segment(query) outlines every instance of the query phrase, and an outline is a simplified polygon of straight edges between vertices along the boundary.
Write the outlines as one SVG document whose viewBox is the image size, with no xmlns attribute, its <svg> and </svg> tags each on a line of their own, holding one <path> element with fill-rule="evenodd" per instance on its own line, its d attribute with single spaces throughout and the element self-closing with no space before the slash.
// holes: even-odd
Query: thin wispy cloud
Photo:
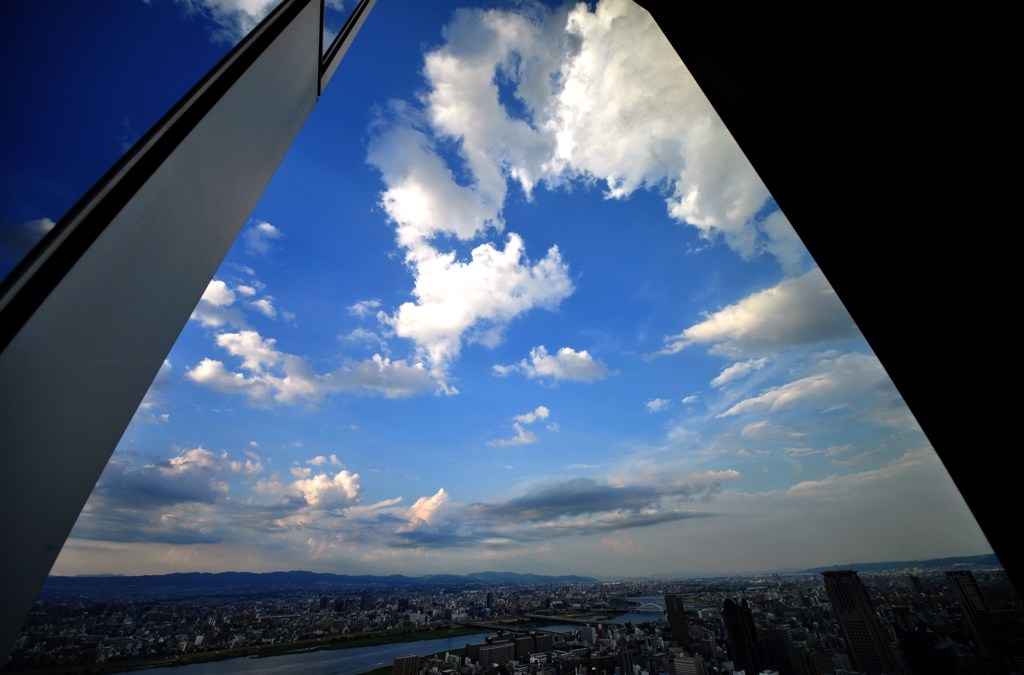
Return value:
<svg viewBox="0 0 1024 675">
<path fill-rule="evenodd" d="M 659 354 L 674 354 L 691 345 L 705 345 L 712 353 L 733 357 L 773 352 L 793 347 L 819 343 L 856 336 L 858 332 L 854 323 L 818 267 L 799 277 L 785 280 L 775 286 L 750 295 L 735 303 L 707 315 L 704 320 L 685 329 L 681 334 L 665 337 L 666 346 Z"/>
</svg>

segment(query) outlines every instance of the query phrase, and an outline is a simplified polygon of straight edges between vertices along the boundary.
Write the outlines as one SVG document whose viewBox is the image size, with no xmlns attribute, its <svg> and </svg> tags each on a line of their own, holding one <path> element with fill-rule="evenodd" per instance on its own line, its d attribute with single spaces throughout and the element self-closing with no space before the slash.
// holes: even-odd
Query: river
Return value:
<svg viewBox="0 0 1024 675">
<path fill-rule="evenodd" d="M 223 675 L 239 673 L 246 675 L 302 675 L 306 674 L 345 675 L 357 675 L 392 663 L 394 658 L 401 656 L 416 655 L 421 656 L 459 649 L 469 643 L 480 642 L 495 633 L 491 632 L 439 639 L 281 655 L 259 658 L 243 657 L 211 662 L 153 669 L 144 672 L 156 675 Z M 609 620 L 598 620 L 602 623 L 638 623 L 656 620 L 665 616 L 654 613 L 628 613 Z M 544 631 L 569 632 L 581 628 L 576 623 L 544 627 Z M 665 606 L 662 596 L 628 598 L 642 604 L 649 603 Z"/>
<path fill-rule="evenodd" d="M 221 675 L 241 673 L 247 675 L 302 675 L 306 674 L 343 675 L 354 675 L 385 666 L 390 666 L 396 657 L 412 655 L 421 656 L 463 648 L 468 643 L 481 642 L 487 637 L 495 634 L 491 632 L 447 638 L 312 652 L 279 655 L 262 658 L 243 657 L 219 661 L 145 670 L 145 673 L 156 675 Z"/>
</svg>

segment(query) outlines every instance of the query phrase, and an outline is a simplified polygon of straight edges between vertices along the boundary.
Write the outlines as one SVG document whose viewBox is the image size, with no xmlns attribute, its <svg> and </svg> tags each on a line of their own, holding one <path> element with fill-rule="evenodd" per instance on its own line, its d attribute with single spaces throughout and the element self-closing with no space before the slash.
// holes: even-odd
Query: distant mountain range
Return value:
<svg viewBox="0 0 1024 675">
<path fill-rule="evenodd" d="M 137 576 L 111 575 L 81 576 L 50 576 L 44 586 L 43 591 L 68 592 L 146 593 L 161 595 L 216 594 L 331 589 L 353 593 L 389 587 L 478 586 L 580 583 L 600 583 L 597 578 L 575 575 L 555 576 L 487 571 L 464 575 L 438 574 L 412 577 L 403 575 L 343 575 L 302 571 L 263 573 L 235 572 L 211 573 L 183 573 Z M 802 569 L 791 569 L 724 575 L 720 573 L 695 574 L 687 573 L 653 575 L 647 579 L 716 578 L 754 574 L 816 574 L 826 571 L 849 569 L 866 572 L 916 568 L 926 570 L 1000 566 L 995 554 L 922 560 L 861 563 Z"/>
<path fill-rule="evenodd" d="M 400 575 L 344 575 L 298 571 L 263 573 L 235 572 L 211 573 L 177 573 L 161 575 L 128 576 L 116 575 L 81 576 L 50 576 L 44 585 L 43 591 L 102 591 L 114 593 L 121 592 L 189 593 L 195 591 L 225 593 L 281 590 L 343 588 L 352 592 L 383 587 L 439 586 L 475 586 L 586 583 L 599 583 L 598 579 L 575 575 L 552 576 L 489 571 L 462 575 L 440 574 L 415 577 Z"/>
</svg>

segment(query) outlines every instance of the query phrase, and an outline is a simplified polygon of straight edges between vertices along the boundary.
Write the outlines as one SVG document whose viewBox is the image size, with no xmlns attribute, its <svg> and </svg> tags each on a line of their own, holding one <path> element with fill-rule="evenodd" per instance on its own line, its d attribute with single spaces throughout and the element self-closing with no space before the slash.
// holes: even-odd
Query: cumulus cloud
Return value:
<svg viewBox="0 0 1024 675">
<path fill-rule="evenodd" d="M 244 395 L 255 405 L 315 403 L 329 393 L 346 392 L 381 394 L 389 398 L 404 397 L 437 390 L 441 386 L 421 364 L 409 364 L 403 360 L 394 361 L 376 354 L 370 359 L 350 364 L 324 374 L 317 374 L 304 358 L 277 350 L 275 339 L 265 339 L 254 330 L 219 334 L 215 342 L 231 355 L 240 359 L 243 372 L 231 372 L 221 361 L 205 358 L 185 375 L 195 383 L 222 393 Z"/>
<path fill-rule="evenodd" d="M 512 438 L 495 440 L 488 443 L 495 447 L 500 447 L 533 444 L 537 441 L 536 435 L 531 431 L 526 429 L 526 425 L 530 425 L 539 420 L 543 420 L 548 418 L 550 414 L 549 408 L 543 406 L 539 406 L 533 411 L 514 416 L 514 421 L 512 426 L 516 433 Z"/>
<path fill-rule="evenodd" d="M 553 309 L 574 291 L 558 247 L 551 247 L 543 258 L 534 263 L 526 256 L 525 243 L 519 235 L 510 232 L 502 248 L 489 241 L 475 246 L 468 260 L 458 258 L 455 252 L 441 250 L 433 240 L 444 235 L 467 241 L 482 235 L 489 227 L 500 230 L 499 206 L 505 191 L 498 198 L 479 184 L 458 185 L 426 133 L 414 127 L 407 110 L 399 105 L 399 119 L 372 141 L 368 161 L 379 169 L 387 187 L 380 201 L 396 228 L 397 242 L 405 251 L 406 263 L 415 278 L 414 301 L 403 303 L 393 315 L 380 315 L 397 336 L 413 340 L 439 378 L 460 352 L 464 340 L 493 347 L 501 341 L 508 322 L 535 308 Z"/>
<path fill-rule="evenodd" d="M 581 382 L 595 382 L 608 376 L 608 369 L 604 363 L 594 358 L 585 350 L 577 351 L 569 347 L 563 347 L 554 355 L 549 354 L 543 344 L 531 349 L 529 362 L 525 358 L 518 364 L 493 366 L 494 373 L 504 376 L 514 372 L 520 372 L 531 378 L 549 378 L 553 380 L 565 380 Z"/>
<path fill-rule="evenodd" d="M 474 248 L 468 261 L 458 260 L 454 252 L 442 253 L 425 244 L 416 245 L 409 263 L 416 277 L 413 293 L 417 301 L 403 303 L 393 316 L 384 318 L 397 336 L 414 340 L 436 373 L 441 374 L 459 353 L 464 339 L 491 347 L 496 346 L 503 338 L 504 329 L 511 320 L 535 308 L 553 309 L 574 290 L 568 272 L 557 247 L 552 247 L 542 259 L 533 263 L 526 257 L 524 241 L 514 233 L 508 235 L 502 250 L 487 242 Z"/>
<path fill-rule="evenodd" d="M 710 383 L 712 387 L 719 388 L 735 380 L 743 377 L 752 372 L 762 369 L 767 363 L 767 358 L 761 357 L 731 364 L 723 369 L 719 375 L 713 379 Z"/>
<path fill-rule="evenodd" d="M 352 473 L 347 470 L 342 470 L 332 476 L 326 473 L 319 473 L 295 481 L 292 486 L 298 490 L 309 505 L 321 509 L 339 509 L 358 503 L 362 489 L 359 479 L 359 474 Z"/>
<path fill-rule="evenodd" d="M 251 541 L 251 537 L 338 527 L 350 509 L 360 505 L 362 488 L 359 475 L 344 469 L 336 471 L 315 471 L 309 467 L 293 467 L 295 480 L 285 483 L 275 474 L 258 480 L 265 468 L 257 455 L 247 451 L 248 458 L 232 459 L 227 452 L 217 453 L 198 447 L 183 451 L 168 459 L 141 462 L 135 453 L 117 453 L 108 465 L 75 528 L 74 536 L 90 539 L 174 543 L 220 543 L 234 541 Z M 310 460 L 313 465 L 340 464 L 334 454 L 324 462 Z M 249 486 L 253 492 L 245 496 L 244 486 Z"/>
<path fill-rule="evenodd" d="M 208 327 L 217 328 L 227 325 L 238 327 L 246 326 L 244 314 L 233 306 L 238 296 L 225 281 L 213 279 L 209 283 L 190 318 Z"/>
<path fill-rule="evenodd" d="M 649 413 L 658 413 L 668 409 L 671 405 L 671 401 L 667 399 L 657 398 L 650 400 L 646 403 L 646 407 Z"/>
<path fill-rule="evenodd" d="M 767 251 L 790 269 L 799 261 L 801 246 L 779 210 L 772 208 L 765 188 L 658 27 L 647 13 L 628 0 L 601 0 L 592 10 L 582 3 L 550 12 L 535 7 L 517 12 L 460 9 L 445 29 L 446 43 L 425 55 L 424 73 L 428 84 L 422 110 L 400 105 L 404 122 L 379 133 L 380 143 L 371 151 L 371 162 L 380 167 L 389 187 L 382 200 L 391 217 L 412 232 L 445 231 L 466 238 L 489 223 L 501 228 L 501 209 L 511 180 L 529 197 L 538 182 L 554 187 L 576 178 L 603 181 L 607 198 L 623 198 L 642 188 L 668 189 L 668 215 L 697 228 L 705 238 L 721 239 L 746 258 Z M 436 152 L 434 139 L 455 141 L 468 181 L 460 185 Z"/>
<path fill-rule="evenodd" d="M 428 525 L 434 520 L 435 516 L 442 506 L 449 501 L 449 494 L 442 488 L 431 497 L 421 497 L 404 513 L 408 523 L 398 528 L 397 532 L 408 532 L 424 525 Z"/>
<path fill-rule="evenodd" d="M 858 335 L 856 326 L 818 267 L 799 277 L 785 280 L 775 286 L 755 293 L 706 317 L 703 321 L 688 328 L 679 334 L 665 338 L 666 346 L 659 354 L 673 354 L 693 344 L 709 345 L 712 353 L 735 357 L 776 351 L 795 346 L 811 344 Z"/>
<path fill-rule="evenodd" d="M 552 12 L 536 5 L 518 12 L 461 9 L 444 30 L 445 43 L 425 55 L 423 72 L 428 86 L 417 104 L 392 101 L 385 116 L 374 125 L 367 159 L 382 175 L 381 206 L 396 227 L 396 240 L 415 279 L 414 299 L 383 318 L 397 335 L 414 341 L 436 375 L 444 372 L 466 341 L 492 346 L 500 342 L 507 322 L 535 308 L 553 309 L 573 292 L 567 266 L 554 246 L 537 264 L 528 261 L 521 236 L 509 232 L 503 250 L 491 242 L 479 243 L 467 261 L 445 248 L 449 240 L 471 241 L 505 229 L 502 211 L 512 182 L 529 198 L 540 182 L 554 188 L 578 179 L 604 182 L 607 198 L 624 198 L 641 188 L 667 189 L 669 215 L 696 228 L 708 239 L 721 239 L 746 258 L 767 250 L 789 266 L 797 259 L 788 249 L 796 240 L 786 234 L 784 218 L 770 203 L 770 196 L 649 14 L 628 0 L 602 0 L 592 12 L 585 3 Z M 608 372 L 578 352 L 563 352 L 513 367 L 533 376 L 595 381 Z"/>
<path fill-rule="evenodd" d="M 566 31 L 580 40 L 579 52 L 568 60 L 562 73 L 564 81 L 555 106 L 559 161 L 605 181 L 611 198 L 624 198 L 640 187 L 667 184 L 672 194 L 666 201 L 670 216 L 698 228 L 705 237 L 723 237 L 728 245 L 747 258 L 757 254 L 761 239 L 755 216 L 768 199 L 769 194 L 666 39 L 648 14 L 625 0 L 603 0 L 591 11 L 579 4 L 569 14 Z"/>
<path fill-rule="evenodd" d="M 121 508 L 146 508 L 188 503 L 213 504 L 229 492 L 228 481 L 234 476 L 248 477 L 259 473 L 263 467 L 258 461 L 231 461 L 226 453 L 215 453 L 200 446 L 182 451 L 172 458 L 148 462 L 138 468 L 123 458 L 115 456 L 108 465 L 94 491 L 100 501 Z"/>
</svg>

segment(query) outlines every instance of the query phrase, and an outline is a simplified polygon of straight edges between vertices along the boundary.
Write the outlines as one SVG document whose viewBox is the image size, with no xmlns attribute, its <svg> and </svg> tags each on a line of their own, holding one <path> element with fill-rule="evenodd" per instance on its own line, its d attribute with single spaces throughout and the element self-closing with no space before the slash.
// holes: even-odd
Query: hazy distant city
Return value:
<svg viewBox="0 0 1024 675">
<path fill-rule="evenodd" d="M 683 675 L 713 673 L 799 675 L 862 673 L 1024 673 L 1024 608 L 1003 571 L 988 555 L 962 561 L 920 561 L 902 568 L 821 571 L 677 580 L 645 579 L 605 581 L 583 577 L 547 577 L 506 573 L 412 577 L 353 577 L 296 572 L 268 574 L 184 574 L 143 577 L 51 577 L 27 620 L 4 671 L 105 672 L 170 666 L 195 674 L 232 672 L 333 672 L 348 675 L 373 671 L 405 675 Z"/>
</svg>

